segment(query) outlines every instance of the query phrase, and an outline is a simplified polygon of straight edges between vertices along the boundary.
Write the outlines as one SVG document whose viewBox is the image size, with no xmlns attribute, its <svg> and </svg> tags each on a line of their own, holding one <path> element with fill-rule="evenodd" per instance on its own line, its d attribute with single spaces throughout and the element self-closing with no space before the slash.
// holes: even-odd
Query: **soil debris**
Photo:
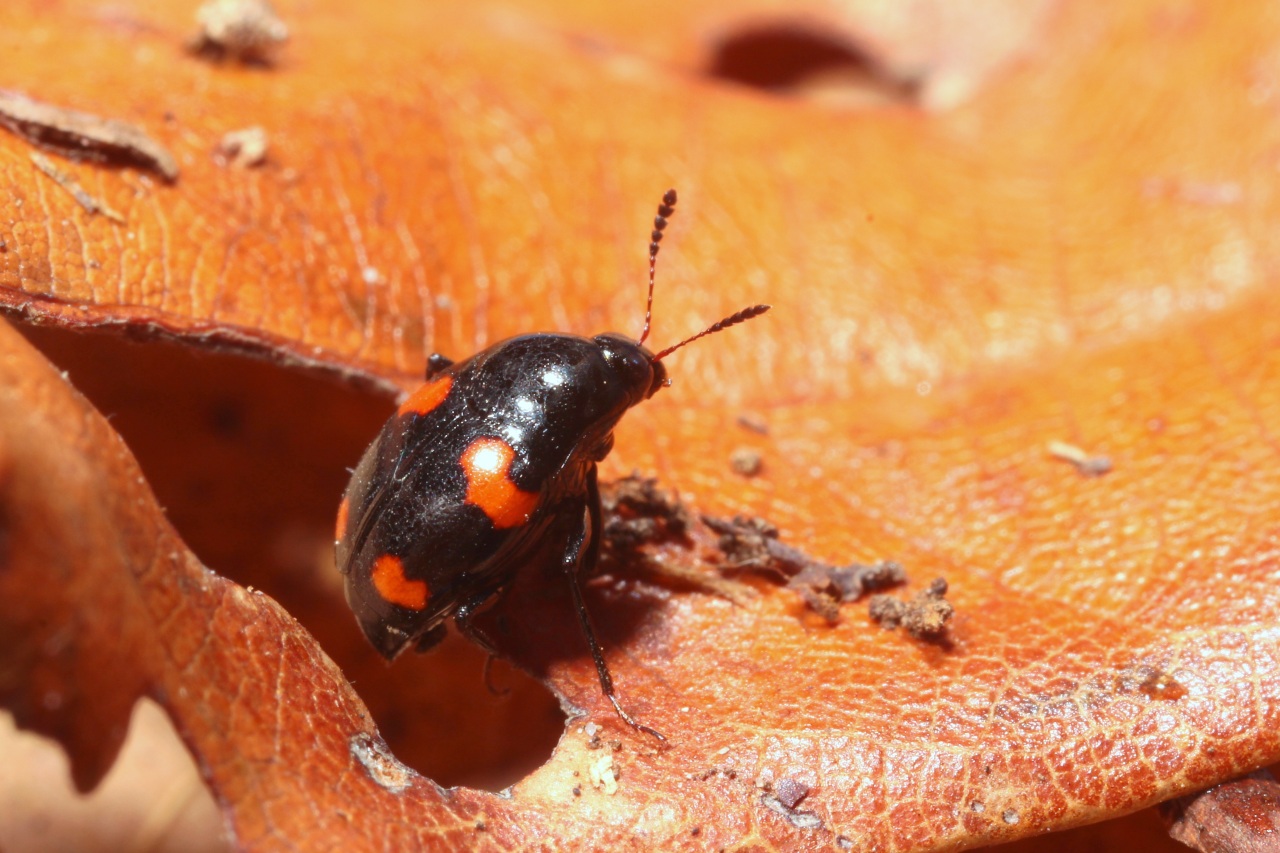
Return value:
<svg viewBox="0 0 1280 853">
<path fill-rule="evenodd" d="M 835 566 L 816 560 L 798 549 L 780 541 L 778 528 L 763 519 L 740 516 L 727 520 L 704 515 L 703 522 L 720 535 L 719 547 L 729 562 L 727 569 L 766 572 L 786 578 L 786 585 L 800 595 L 808 607 L 832 624 L 839 622 L 839 604 L 859 599 L 868 592 L 906 583 L 904 567 L 894 561 L 883 561 L 872 564 L 853 563 L 845 566 Z"/>
<path fill-rule="evenodd" d="M 869 611 L 872 619 L 888 630 L 902 625 L 914 638 L 931 642 L 945 642 L 948 623 L 954 613 L 954 606 L 946 600 L 947 582 L 941 578 L 937 578 L 926 589 L 907 602 L 885 594 L 873 596 L 869 603 Z"/>
<path fill-rule="evenodd" d="M 674 541 L 689 544 L 689 531 L 692 524 L 692 516 L 675 495 L 659 489 L 656 478 L 649 478 L 633 473 L 602 490 L 604 565 L 626 559 L 627 554 L 640 555 L 642 546 Z M 750 586 L 742 582 L 709 574 L 676 561 L 663 560 L 661 555 L 645 554 L 644 563 L 646 571 L 672 582 L 723 598 L 743 607 L 755 596 Z"/>
</svg>

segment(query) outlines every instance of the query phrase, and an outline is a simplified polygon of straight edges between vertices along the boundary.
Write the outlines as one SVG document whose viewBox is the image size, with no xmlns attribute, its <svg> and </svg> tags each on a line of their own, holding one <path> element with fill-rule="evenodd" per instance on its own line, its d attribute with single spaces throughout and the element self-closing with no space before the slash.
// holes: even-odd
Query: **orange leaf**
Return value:
<svg viewBox="0 0 1280 853">
<path fill-rule="evenodd" d="M 1280 645 L 1275 638 L 1279 302 L 1275 289 L 1276 21 L 1263 3 L 1165 5 L 1139 0 L 1098 8 L 990 3 L 955 18 L 921 5 L 936 29 L 822 7 L 648 5 L 642 13 L 567 4 L 398 5 L 280 4 L 291 38 L 261 66 L 189 52 L 190 8 L 165 0 L 110 11 L 76 0 L 52 16 L 41 3 L 9 4 L 0 31 L 13 87 L 42 102 L 136 125 L 176 159 L 178 180 L 168 185 L 135 164 L 52 161 L 69 181 L 32 166 L 27 137 L 0 133 L 0 301 L 17 317 L 265 355 L 291 372 L 195 360 L 152 341 L 145 356 L 106 342 L 32 334 L 116 420 L 182 535 L 166 522 L 118 435 L 21 342 L 6 332 L 0 386 L 0 696 L 20 722 L 65 744 L 81 787 L 97 781 L 116 752 L 133 699 L 153 695 L 174 719 L 244 847 L 613 847 L 947 849 L 1024 837 L 1132 811 L 1280 759 Z M 429 351 L 461 357 L 517 331 L 639 331 L 647 216 L 668 184 L 683 192 L 663 248 L 653 342 L 660 348 L 747 303 L 772 301 L 773 314 L 672 356 L 674 386 L 626 418 L 602 479 L 651 471 L 701 513 L 765 518 L 789 545 L 833 564 L 894 558 L 918 590 L 940 575 L 957 610 L 946 644 L 925 644 L 871 623 L 862 604 L 845 605 L 835 627 L 809 616 L 794 592 L 762 582 L 748 605 L 641 579 L 633 559 L 588 594 L 625 705 L 674 741 L 668 751 L 621 725 L 601 695 L 563 590 L 532 567 L 490 621 L 515 660 L 600 727 L 600 743 L 575 719 L 552 756 L 501 796 L 466 787 L 446 792 L 398 763 L 376 733 L 364 699 L 402 756 L 444 739 L 420 707 L 447 708 L 468 724 L 502 703 L 454 691 L 448 656 L 477 684 L 478 656 L 457 647 L 385 671 L 357 643 L 327 551 L 344 473 L 394 404 L 301 375 L 313 365 L 383 391 L 414 385 Z M 736 62 L 798 45 L 823 48 L 834 66 L 756 80 Z M 690 540 L 648 549 L 647 558 L 709 574 L 718 568 L 715 536 L 695 525 Z M 262 166 L 235 165 L 218 143 L 229 132 L 256 126 L 270 139 Z M 290 608 L 205 570 L 186 543 L 217 570 L 267 589 Z M 743 449 L 762 461 L 756 477 L 733 473 L 729 459 Z M 557 723 L 515 713 L 512 740 Z M 71 183 L 125 221 L 87 210 Z"/>
</svg>

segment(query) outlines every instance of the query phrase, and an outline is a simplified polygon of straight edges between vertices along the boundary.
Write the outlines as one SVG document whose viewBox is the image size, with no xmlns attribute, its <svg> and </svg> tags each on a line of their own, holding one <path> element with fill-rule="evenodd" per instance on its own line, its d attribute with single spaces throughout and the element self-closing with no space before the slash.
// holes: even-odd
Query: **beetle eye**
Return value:
<svg viewBox="0 0 1280 853">
<path fill-rule="evenodd" d="M 654 383 L 655 370 L 663 367 L 653 362 L 648 351 L 629 338 L 613 333 L 597 336 L 594 341 L 601 347 L 605 362 L 626 388 L 631 401 L 628 405 L 633 405 L 651 396 L 656 387 Z M 666 375 L 662 369 L 662 377 Z"/>
</svg>

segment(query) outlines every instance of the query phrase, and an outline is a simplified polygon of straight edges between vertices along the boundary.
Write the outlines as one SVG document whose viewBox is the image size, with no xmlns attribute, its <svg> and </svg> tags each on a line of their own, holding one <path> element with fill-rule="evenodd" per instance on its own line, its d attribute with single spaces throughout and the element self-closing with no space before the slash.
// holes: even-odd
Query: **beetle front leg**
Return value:
<svg viewBox="0 0 1280 853">
<path fill-rule="evenodd" d="M 579 512 L 564 555 L 562 566 L 566 573 L 581 628 L 590 648 L 597 671 L 602 691 L 612 704 L 619 716 L 632 727 L 665 742 L 666 738 L 656 730 L 637 721 L 624 710 L 616 699 L 614 685 L 586 607 L 581 587 L 581 573 L 594 570 L 599 557 L 602 530 L 601 505 L 598 488 L 596 467 L 592 466 L 588 474 L 585 512 Z"/>
</svg>

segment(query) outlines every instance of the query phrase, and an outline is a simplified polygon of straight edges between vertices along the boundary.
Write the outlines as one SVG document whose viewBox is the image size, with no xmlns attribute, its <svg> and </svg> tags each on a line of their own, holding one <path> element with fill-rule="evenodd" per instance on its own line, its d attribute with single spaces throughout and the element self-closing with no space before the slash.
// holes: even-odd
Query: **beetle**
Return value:
<svg viewBox="0 0 1280 853">
<path fill-rule="evenodd" d="M 644 346 L 651 324 L 656 261 L 662 236 L 677 201 L 676 192 L 669 189 L 658 208 L 649 248 L 649 286 L 643 332 L 637 340 L 615 332 L 590 337 L 542 332 L 508 338 L 456 363 L 436 353 L 428 359 L 425 383 L 405 399 L 358 462 L 340 505 L 336 529 L 336 564 L 345 578 L 345 595 L 365 636 L 388 661 L 412 645 L 424 652 L 443 640 L 450 617 L 462 633 L 495 655 L 494 645 L 471 622 L 473 615 L 542 554 L 553 554 L 566 578 L 581 629 L 592 654 L 602 690 L 624 722 L 664 741 L 662 734 L 632 718 L 621 706 L 583 598 L 580 579 L 595 569 L 601 548 L 602 518 L 596 465 L 613 449 L 613 429 L 625 413 L 671 383 L 662 359 L 694 340 L 764 314 L 769 305 L 750 306 L 655 354 Z"/>
</svg>

